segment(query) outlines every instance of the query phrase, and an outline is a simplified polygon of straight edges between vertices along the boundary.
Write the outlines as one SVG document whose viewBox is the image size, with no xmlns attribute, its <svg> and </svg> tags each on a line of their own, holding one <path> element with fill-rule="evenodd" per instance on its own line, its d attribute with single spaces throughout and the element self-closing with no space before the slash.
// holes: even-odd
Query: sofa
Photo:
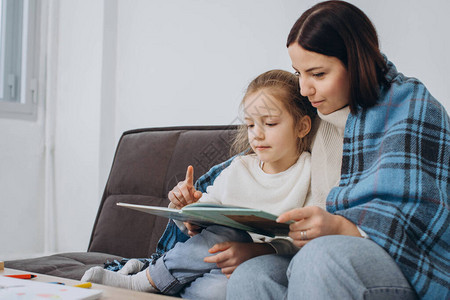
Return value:
<svg viewBox="0 0 450 300">
<path fill-rule="evenodd" d="M 155 252 L 157 243 L 167 224 L 168 219 L 117 206 L 116 203 L 121 202 L 159 206 L 166 206 L 170 203 L 166 195 L 178 182 L 184 180 L 187 166 L 194 165 L 194 181 L 216 164 L 230 158 L 230 146 L 238 127 L 231 125 L 229 126 L 190 126 L 138 129 L 124 132 L 118 143 L 110 172 L 98 210 L 87 251 L 81 252 L 62 253 L 43 257 L 6 261 L 5 267 L 72 279 L 80 280 L 85 271 L 94 266 L 102 265 L 108 261 L 120 260 L 124 258 L 148 258 Z"/>
</svg>

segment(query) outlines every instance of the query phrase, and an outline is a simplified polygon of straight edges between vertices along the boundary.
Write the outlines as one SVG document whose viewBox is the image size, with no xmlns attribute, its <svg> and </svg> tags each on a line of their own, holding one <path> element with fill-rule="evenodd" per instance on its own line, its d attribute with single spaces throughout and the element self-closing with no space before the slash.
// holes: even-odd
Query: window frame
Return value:
<svg viewBox="0 0 450 300">
<path fill-rule="evenodd" d="M 0 100 L 0 118 L 9 118 L 35 121 L 37 118 L 38 90 L 38 81 L 39 51 L 40 17 L 40 6 L 37 0 L 23 0 L 22 13 L 22 26 L 19 26 L 21 31 L 21 43 L 20 74 L 15 78 L 16 92 L 20 90 L 20 98 L 15 101 Z M 10 1 L 16 2 L 16 0 L 2 0 L 10 5 Z M 14 7 L 14 13 L 17 13 L 17 7 Z M 4 57 L 5 64 L 9 57 Z M 4 77 L 8 76 L 6 71 Z M 7 34 L 14 34 L 13 31 Z M 6 82 L 4 86 L 6 89 Z"/>
</svg>

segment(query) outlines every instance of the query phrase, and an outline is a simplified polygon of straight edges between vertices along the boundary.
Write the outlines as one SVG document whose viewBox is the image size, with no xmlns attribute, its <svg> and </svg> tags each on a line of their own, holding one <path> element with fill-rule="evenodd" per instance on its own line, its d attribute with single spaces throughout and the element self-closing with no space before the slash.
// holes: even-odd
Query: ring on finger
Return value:
<svg viewBox="0 0 450 300">
<path fill-rule="evenodd" d="M 305 230 L 306 231 L 301 231 L 300 234 L 300 238 L 301 240 L 305 240 L 309 239 L 307 237 L 307 231 Z"/>
</svg>

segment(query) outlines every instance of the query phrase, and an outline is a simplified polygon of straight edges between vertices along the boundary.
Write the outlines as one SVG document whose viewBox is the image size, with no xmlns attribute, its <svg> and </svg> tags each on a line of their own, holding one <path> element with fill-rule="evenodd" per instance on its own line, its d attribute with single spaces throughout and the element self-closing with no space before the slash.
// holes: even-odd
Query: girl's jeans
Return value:
<svg viewBox="0 0 450 300">
<path fill-rule="evenodd" d="M 417 296 L 392 258 L 379 246 L 371 240 L 361 238 L 339 235 L 341 236 L 326 236 L 314 239 L 307 244 L 294 256 L 268 255 L 260 256 L 249 260 L 240 265 L 233 273 L 228 283 L 227 292 L 227 299 L 337 299 L 417 299 Z"/>
<path fill-rule="evenodd" d="M 251 237 L 247 232 L 217 225 L 213 225 L 208 227 L 198 234 L 190 238 L 184 243 L 178 242 L 174 248 L 168 251 L 153 264 L 149 265 L 149 273 L 156 286 L 163 294 L 170 295 L 180 295 L 184 298 L 195 299 L 225 299 L 226 295 L 226 287 L 228 279 L 215 264 L 203 262 L 203 258 L 212 255 L 207 251 L 216 244 L 227 241 L 244 242 L 253 242 Z"/>
</svg>

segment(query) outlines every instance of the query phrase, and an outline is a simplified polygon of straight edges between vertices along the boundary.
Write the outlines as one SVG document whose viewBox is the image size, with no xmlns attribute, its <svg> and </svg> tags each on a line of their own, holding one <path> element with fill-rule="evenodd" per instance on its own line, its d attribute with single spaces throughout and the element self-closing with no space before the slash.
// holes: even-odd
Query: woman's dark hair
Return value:
<svg viewBox="0 0 450 300">
<path fill-rule="evenodd" d="M 321 54 L 338 58 L 346 67 L 349 76 L 350 88 L 350 108 L 352 113 L 356 113 L 359 107 L 366 108 L 374 106 L 378 101 L 381 86 L 388 85 L 385 76 L 388 69 L 384 58 L 379 49 L 378 37 L 375 28 L 367 16 L 358 8 L 353 5 L 343 1 L 325 1 L 315 5 L 301 15 L 292 28 L 287 39 L 287 47 L 297 42 L 303 49 Z"/>
</svg>

